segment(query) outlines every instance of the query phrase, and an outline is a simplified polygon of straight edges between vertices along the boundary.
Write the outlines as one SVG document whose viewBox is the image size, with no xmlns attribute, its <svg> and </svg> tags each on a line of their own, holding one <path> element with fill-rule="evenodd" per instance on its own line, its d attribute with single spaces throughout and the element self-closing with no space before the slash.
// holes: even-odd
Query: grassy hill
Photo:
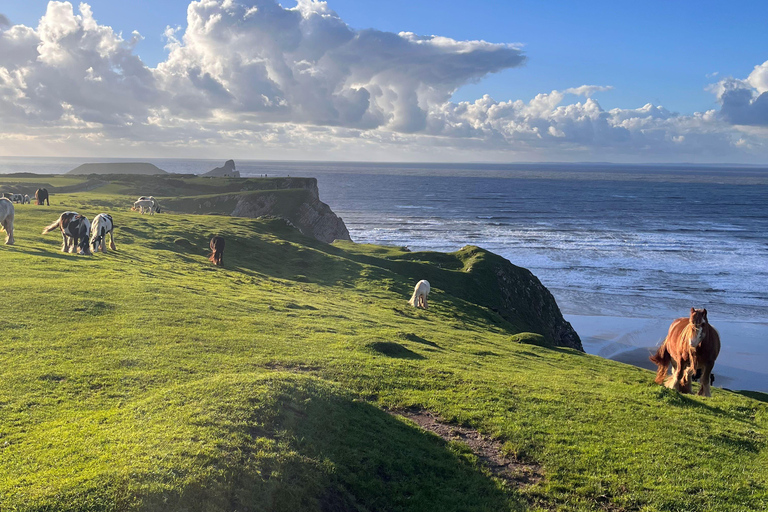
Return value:
<svg viewBox="0 0 768 512">
<path fill-rule="evenodd" d="M 145 510 L 408 511 L 522 510 L 765 511 L 768 507 L 768 397 L 714 389 L 712 399 L 681 395 L 653 384 L 653 373 L 565 348 L 548 348 L 542 336 L 502 317 L 494 310 L 499 298 L 486 299 L 471 283 L 482 283 L 493 255 L 473 247 L 449 255 L 341 242 L 330 245 L 305 237 L 282 221 L 171 213 L 148 217 L 127 210 L 139 190 L 110 182 L 84 192 L 56 193 L 53 206 L 16 205 L 16 246 L 0 246 L 4 285 L 0 313 L 0 510 Z M 68 208 L 92 216 L 106 210 L 115 218 L 117 251 L 91 256 L 62 254 L 58 234 L 39 235 L 42 228 Z M 429 311 L 414 310 L 406 303 L 416 279 L 427 275 L 433 285 Z M 223 269 L 206 261 L 208 239 L 217 232 L 227 239 Z M 508 465 L 500 469 L 479 456 L 474 431 L 505 457 Z M 403 416 L 437 418 L 446 427 L 441 438 Z"/>
</svg>

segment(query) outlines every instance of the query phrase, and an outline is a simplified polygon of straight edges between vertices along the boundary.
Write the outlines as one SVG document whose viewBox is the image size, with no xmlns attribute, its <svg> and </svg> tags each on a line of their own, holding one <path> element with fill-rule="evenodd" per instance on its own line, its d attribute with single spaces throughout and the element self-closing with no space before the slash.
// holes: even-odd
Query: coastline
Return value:
<svg viewBox="0 0 768 512">
<path fill-rule="evenodd" d="M 676 316 L 672 314 L 665 318 L 627 318 L 611 316 L 570 315 L 563 315 L 570 322 L 581 338 L 584 349 L 589 354 L 651 370 L 657 369 L 648 359 L 665 337 L 670 323 Z M 764 341 L 768 336 L 768 323 L 739 321 L 713 321 L 713 325 L 719 332 L 722 344 L 721 351 L 713 371 L 715 375 L 714 387 L 737 390 L 768 392 L 768 356 L 764 349 Z"/>
</svg>

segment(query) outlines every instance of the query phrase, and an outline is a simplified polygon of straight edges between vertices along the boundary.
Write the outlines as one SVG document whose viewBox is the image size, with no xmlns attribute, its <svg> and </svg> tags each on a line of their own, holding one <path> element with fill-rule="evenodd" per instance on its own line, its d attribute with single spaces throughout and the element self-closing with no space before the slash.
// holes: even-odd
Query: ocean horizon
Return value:
<svg viewBox="0 0 768 512">
<path fill-rule="evenodd" d="M 694 307 L 707 307 L 711 323 L 720 331 L 724 346 L 715 368 L 715 386 L 768 392 L 768 348 L 764 347 L 768 326 L 768 168 L 758 166 L 673 164 L 659 165 L 591 163 L 446 164 L 278 161 L 235 161 L 242 176 L 272 176 L 317 177 L 321 199 L 345 221 L 354 242 L 406 246 L 412 250 L 454 251 L 466 245 L 478 245 L 532 271 L 553 294 L 564 314 L 578 332 L 588 353 L 649 368 L 648 353 L 663 340 L 670 322 Z M 0 173 L 62 174 L 86 162 L 146 161 L 172 173 L 199 174 L 221 165 L 224 160 L 52 158 L 0 158 Z"/>
</svg>

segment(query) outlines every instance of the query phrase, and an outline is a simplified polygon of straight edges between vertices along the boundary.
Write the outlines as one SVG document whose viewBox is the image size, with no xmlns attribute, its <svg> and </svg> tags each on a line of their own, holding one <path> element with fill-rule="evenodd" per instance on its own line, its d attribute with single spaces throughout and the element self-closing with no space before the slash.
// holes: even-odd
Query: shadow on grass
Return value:
<svg viewBox="0 0 768 512">
<path fill-rule="evenodd" d="M 226 424 L 222 439 L 242 439 L 242 444 L 221 453 L 230 469 L 209 481 L 188 485 L 176 496 L 149 496 L 142 499 L 142 510 L 179 510 L 356 511 L 365 510 L 438 511 L 527 511 L 526 503 L 516 491 L 504 490 L 478 468 L 466 452 L 371 405 L 340 394 L 320 380 L 301 376 L 274 375 L 253 387 L 259 399 L 248 404 L 253 416 L 243 423 L 225 422 L 209 426 L 220 430 Z"/>
<path fill-rule="evenodd" d="M 747 397 L 764 403 L 768 403 L 768 394 L 760 392 L 754 391 L 744 390 L 739 391 L 735 391 L 735 393 L 742 395 Z"/>
<path fill-rule="evenodd" d="M 413 342 L 418 343 L 441 350 L 443 350 L 438 344 L 428 340 L 422 337 L 412 333 L 401 333 L 401 337 L 405 340 Z"/>
<path fill-rule="evenodd" d="M 659 385 L 656 395 L 658 399 L 663 401 L 670 405 L 678 407 L 694 409 L 729 418 L 736 421 L 744 421 L 744 415 L 738 412 L 726 410 L 720 407 L 713 406 L 706 403 L 707 398 L 700 397 L 694 394 L 684 394 Z M 750 393 L 752 392 L 742 392 L 738 394 Z"/>
<path fill-rule="evenodd" d="M 366 346 L 375 352 L 388 357 L 404 359 L 421 360 L 425 359 L 425 357 L 395 342 L 373 342 Z"/>
</svg>

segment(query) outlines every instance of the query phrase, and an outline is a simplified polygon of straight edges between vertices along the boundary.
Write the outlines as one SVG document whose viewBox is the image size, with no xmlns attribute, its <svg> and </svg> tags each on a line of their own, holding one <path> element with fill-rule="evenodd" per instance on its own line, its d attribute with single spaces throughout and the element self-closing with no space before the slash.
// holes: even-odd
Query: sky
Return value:
<svg viewBox="0 0 768 512">
<path fill-rule="evenodd" d="M 515 162 L 550 161 L 745 163 L 768 164 L 768 2 L 681 2 L 392 0 L 274 1 L 270 0 L 132 1 L 93 0 L 79 4 L 28 0 L 0 3 L 0 156 L 53 156 L 154 157 L 325 160 Z"/>
</svg>

